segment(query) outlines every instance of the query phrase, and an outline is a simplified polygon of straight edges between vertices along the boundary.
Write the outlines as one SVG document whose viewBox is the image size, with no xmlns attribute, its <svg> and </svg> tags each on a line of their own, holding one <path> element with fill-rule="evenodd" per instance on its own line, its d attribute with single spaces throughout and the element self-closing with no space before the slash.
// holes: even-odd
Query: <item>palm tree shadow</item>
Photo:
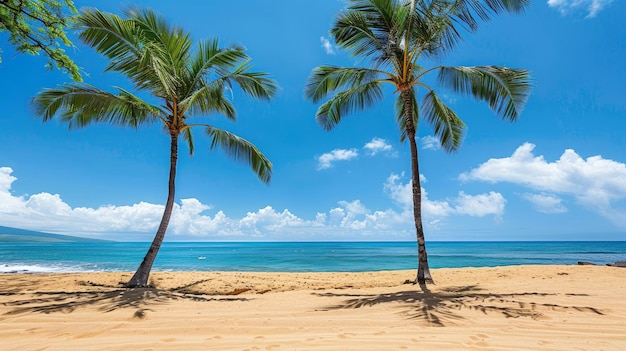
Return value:
<svg viewBox="0 0 626 351">
<path fill-rule="evenodd" d="M 146 288 L 121 288 L 90 283 L 86 283 L 82 285 L 91 285 L 99 288 L 93 291 L 81 291 L 67 292 L 63 291 L 43 292 L 15 292 L 3 293 L 4 296 L 14 296 L 13 300 L 4 303 L 5 306 L 14 307 L 3 315 L 15 315 L 34 312 L 47 314 L 57 312 L 70 313 L 80 308 L 96 307 L 99 311 L 110 312 L 120 309 L 135 309 L 134 317 L 143 319 L 150 306 L 165 304 L 177 300 L 189 300 L 205 302 L 212 301 L 247 301 L 247 298 L 220 298 L 189 292 L 178 292 L 179 288 L 170 289 Z"/>
<path fill-rule="evenodd" d="M 573 311 L 603 315 L 602 311 L 592 307 L 570 306 L 527 301 L 531 298 L 536 297 L 556 296 L 561 294 L 537 293 L 517 293 L 499 294 L 485 292 L 476 285 L 471 285 L 447 288 L 434 292 L 424 285 L 420 285 L 420 290 L 410 290 L 384 294 L 372 295 L 355 295 L 328 293 L 317 295 L 328 297 L 351 297 L 343 303 L 328 307 L 331 309 L 352 309 L 389 304 L 399 304 L 400 313 L 409 319 L 425 321 L 427 325 L 441 327 L 454 325 L 458 322 L 465 319 L 458 311 L 465 309 L 480 311 L 484 314 L 497 313 L 509 318 L 518 318 L 523 317 L 535 319 L 542 319 L 547 311 Z M 570 296 L 575 296 L 578 294 L 564 294 Z"/>
</svg>

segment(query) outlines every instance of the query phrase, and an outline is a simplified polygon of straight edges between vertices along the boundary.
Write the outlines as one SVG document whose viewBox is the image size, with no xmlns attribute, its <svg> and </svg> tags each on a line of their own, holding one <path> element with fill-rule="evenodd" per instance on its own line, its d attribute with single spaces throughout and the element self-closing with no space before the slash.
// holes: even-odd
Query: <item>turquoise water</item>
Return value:
<svg viewBox="0 0 626 351">
<path fill-rule="evenodd" d="M 324 242 L 306 243 L 300 242 L 278 243 L 186 243 L 166 242 L 162 246 L 154 266 L 153 271 L 282 271 L 286 272 L 333 271 L 346 271 L 350 272 L 387 270 L 416 269 L 417 265 L 416 243 L 410 242 Z M 602 264 L 626 260 L 626 242 L 432 242 L 427 244 L 430 268 L 452 267 L 476 267 L 530 264 L 576 264 L 579 260 Z M 135 271 L 150 243 L 99 242 L 95 243 L 0 243 L 0 272 L 78 272 L 101 271 Z"/>
</svg>

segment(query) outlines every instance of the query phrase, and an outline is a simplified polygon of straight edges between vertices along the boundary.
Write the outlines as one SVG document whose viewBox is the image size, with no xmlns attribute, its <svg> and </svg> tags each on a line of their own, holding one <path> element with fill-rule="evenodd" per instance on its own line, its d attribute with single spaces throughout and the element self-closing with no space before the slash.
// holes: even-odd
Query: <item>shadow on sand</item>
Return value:
<svg viewBox="0 0 626 351">
<path fill-rule="evenodd" d="M 463 320 L 465 318 L 457 312 L 463 309 L 475 310 L 485 314 L 492 313 L 501 314 L 508 318 L 526 317 L 538 320 L 546 318 L 544 311 L 573 311 L 603 315 L 602 311 L 592 307 L 582 307 L 533 302 L 529 299 L 560 295 L 562 294 L 534 293 L 522 293 L 498 294 L 486 292 L 474 285 L 447 288 L 434 292 L 430 291 L 426 285 L 420 285 L 420 290 L 410 290 L 378 295 L 356 295 L 329 293 L 317 294 L 318 296 L 331 297 L 350 297 L 344 303 L 328 307 L 331 309 L 353 309 L 385 304 L 397 304 L 403 315 L 410 319 L 421 320 L 432 326 L 446 326 L 455 325 L 455 321 Z M 566 294 L 562 296 L 586 296 L 579 294 Z"/>
<path fill-rule="evenodd" d="M 10 301 L 2 303 L 6 307 L 14 307 L 3 315 L 15 315 L 32 312 L 39 313 L 52 313 L 57 312 L 70 313 L 80 308 L 94 307 L 103 312 L 109 312 L 119 309 L 135 309 L 133 317 L 141 319 L 145 317 L 146 311 L 150 311 L 149 306 L 163 304 L 176 300 L 189 300 L 205 302 L 212 301 L 245 301 L 249 299 L 230 297 L 212 297 L 208 295 L 195 294 L 188 288 L 203 281 L 199 281 L 185 286 L 167 290 L 155 288 L 138 288 L 128 289 L 85 282 L 81 284 L 99 288 L 93 291 L 83 291 L 65 292 L 61 291 L 45 292 L 5 292 L 0 295 L 9 296 Z"/>
</svg>

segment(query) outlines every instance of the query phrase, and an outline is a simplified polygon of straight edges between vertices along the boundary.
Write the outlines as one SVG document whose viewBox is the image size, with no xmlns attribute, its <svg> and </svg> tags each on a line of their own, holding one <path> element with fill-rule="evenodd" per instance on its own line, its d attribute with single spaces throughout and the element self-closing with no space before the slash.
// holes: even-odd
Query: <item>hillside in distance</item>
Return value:
<svg viewBox="0 0 626 351">
<path fill-rule="evenodd" d="M 93 239 L 67 235 L 54 234 L 9 227 L 0 226 L 0 242 L 101 242 L 106 240 Z"/>
</svg>

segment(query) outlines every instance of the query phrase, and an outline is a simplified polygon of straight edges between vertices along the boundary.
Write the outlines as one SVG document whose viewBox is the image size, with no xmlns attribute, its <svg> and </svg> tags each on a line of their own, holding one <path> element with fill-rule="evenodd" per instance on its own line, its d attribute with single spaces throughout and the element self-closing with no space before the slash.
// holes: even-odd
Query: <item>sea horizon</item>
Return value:
<svg viewBox="0 0 626 351">
<path fill-rule="evenodd" d="M 152 271 L 231 271 L 272 272 L 352 272 L 417 269 L 417 250 L 415 241 L 372 241 L 276 242 L 178 242 L 166 241 L 162 245 Z M 427 244 L 430 268 L 488 267 L 533 264 L 576 264 L 580 261 L 601 265 L 626 260 L 626 241 L 434 241 Z M 135 271 L 149 247 L 150 242 L 0 242 L 0 273 L 31 273 Z"/>
</svg>

